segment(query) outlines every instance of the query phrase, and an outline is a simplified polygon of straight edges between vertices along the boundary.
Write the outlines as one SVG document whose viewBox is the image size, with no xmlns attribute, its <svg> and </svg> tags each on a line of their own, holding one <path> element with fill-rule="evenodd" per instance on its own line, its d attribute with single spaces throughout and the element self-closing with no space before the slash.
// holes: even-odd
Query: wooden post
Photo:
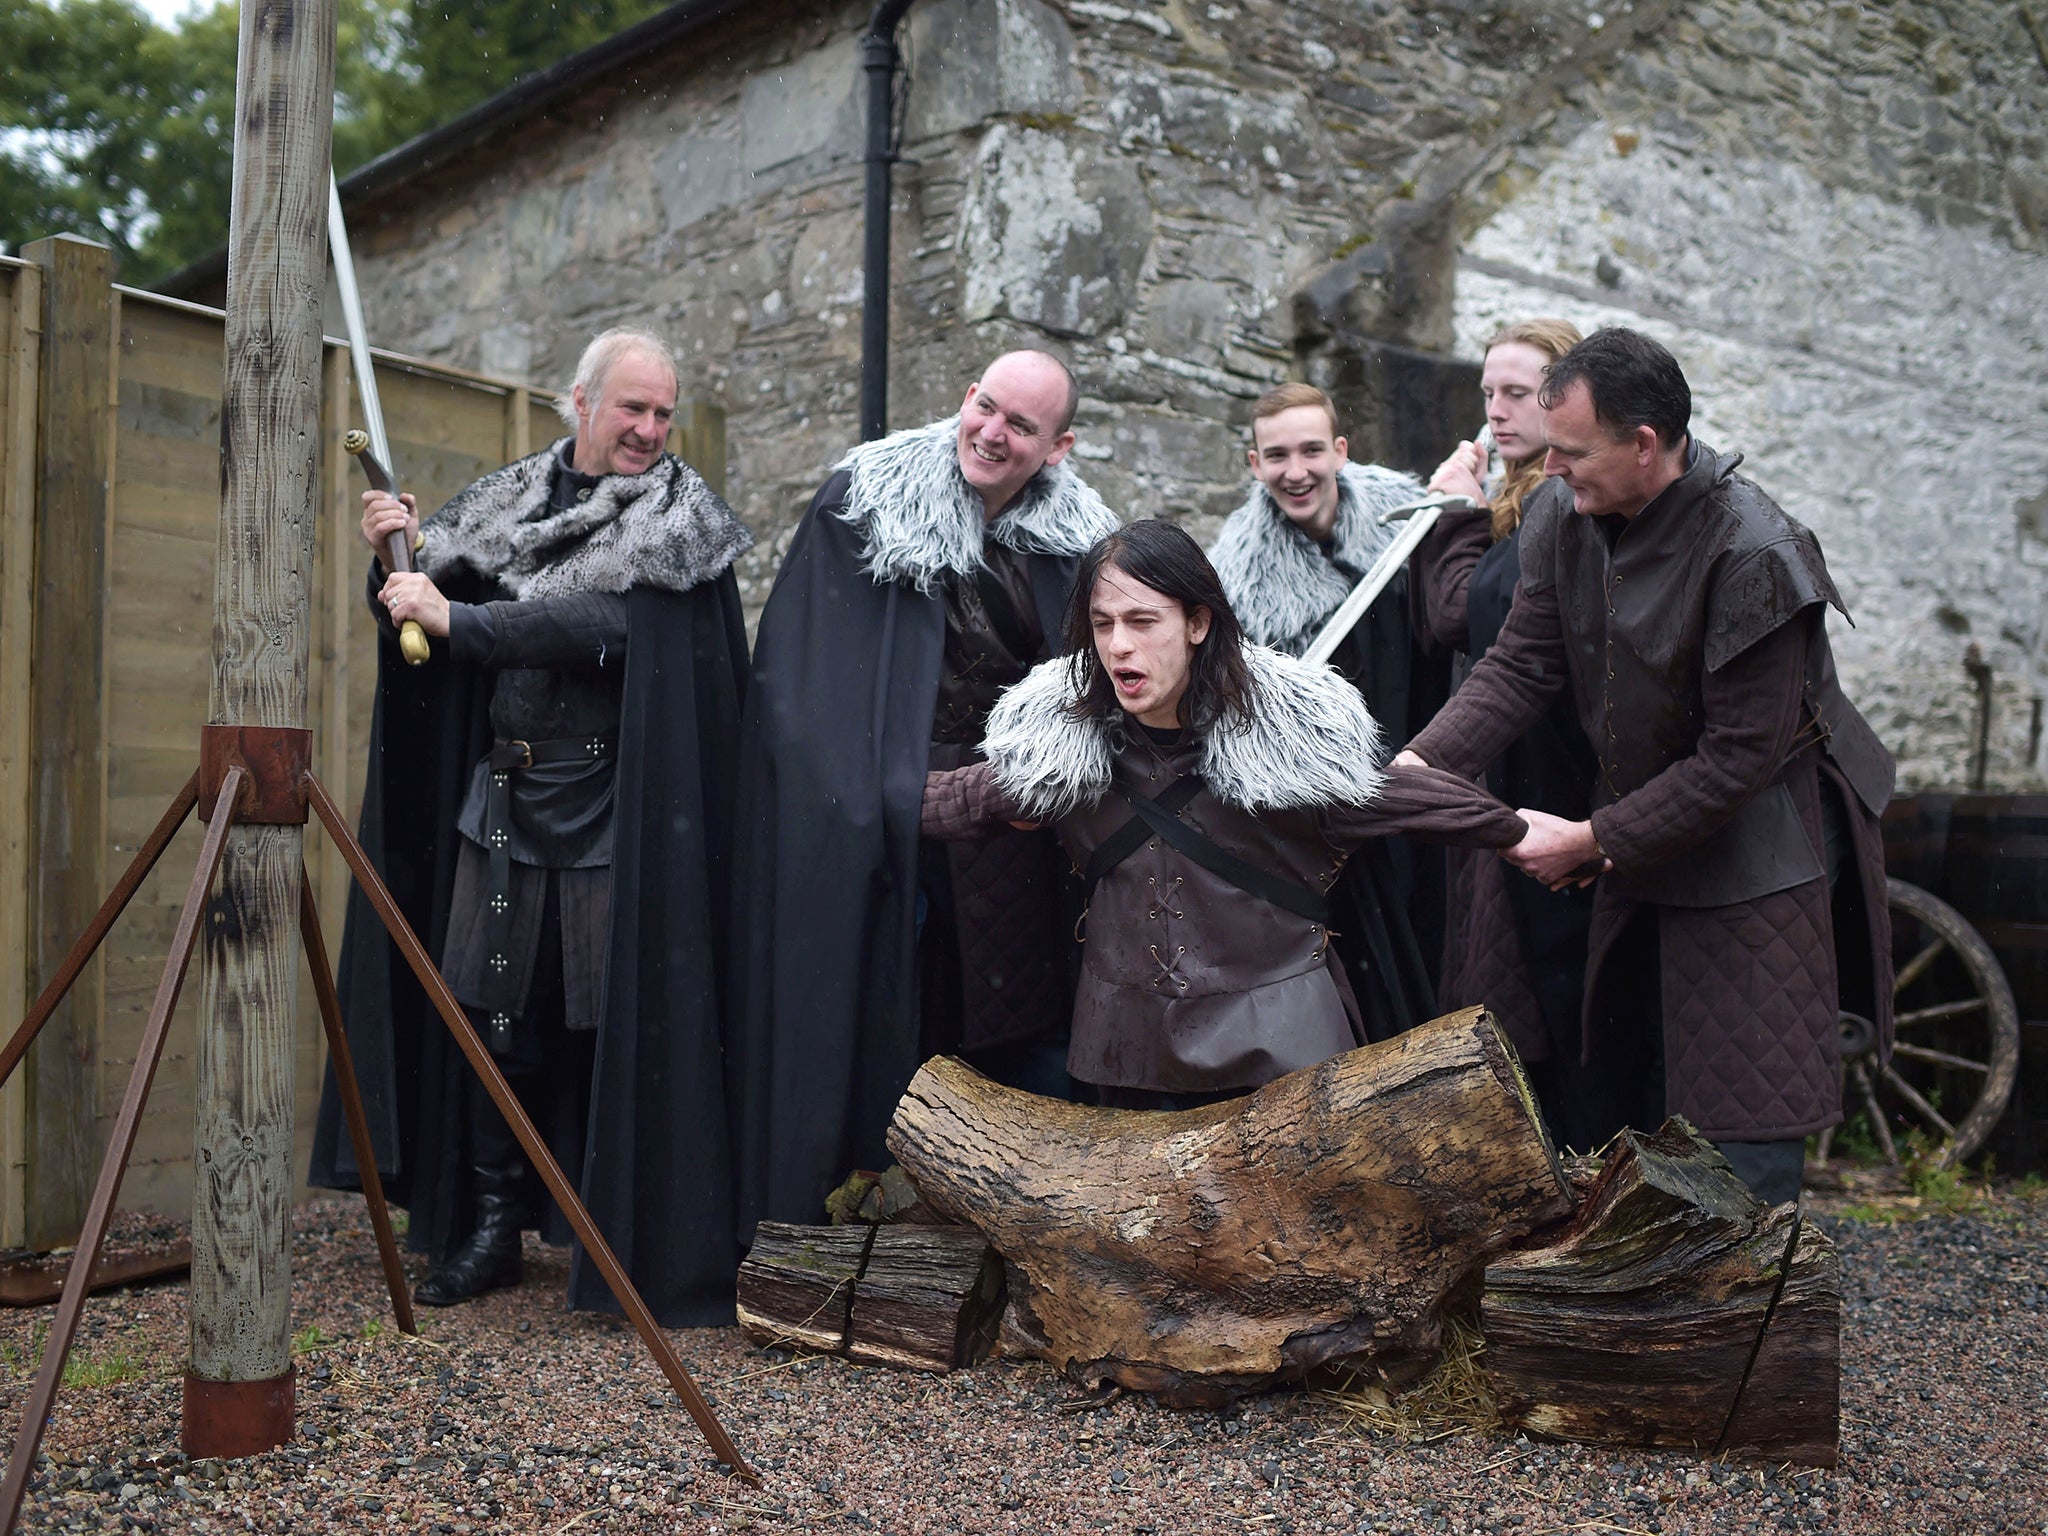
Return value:
<svg viewBox="0 0 2048 1536">
<path fill-rule="evenodd" d="M 533 451 L 530 446 L 531 395 L 526 387 L 515 387 L 506 393 L 502 451 L 505 461 L 509 463 L 525 458 Z"/>
<path fill-rule="evenodd" d="M 336 18 L 335 0 L 244 0 L 240 20 L 222 421 L 223 500 L 218 532 L 210 721 L 215 725 L 303 729 L 308 701 L 309 589 L 320 497 L 322 328 Z M 294 1070 L 303 826 L 236 823 L 229 837 L 203 935 L 197 1080 L 190 1363 L 186 1379 L 183 1444 L 193 1456 L 247 1455 L 288 1440 L 294 1427 L 289 1312 Z"/>
<path fill-rule="evenodd" d="M 31 867 L 34 717 L 31 663 L 35 546 L 37 406 L 42 324 L 42 268 L 17 264 L 8 269 L 5 348 L 0 348 L 0 870 L 25 871 Z M 25 1246 L 27 1236 L 27 1074 L 17 1072 L 0 1091 L 0 1247 Z M 29 959 L 34 953 L 28 883 L 18 876 L 0 883 L 0 1022 L 21 1019 L 34 993 L 29 989 Z"/>
<path fill-rule="evenodd" d="M 360 501 L 352 476 L 355 461 L 344 451 L 343 438 L 354 422 L 350 361 L 346 347 L 339 344 L 325 350 L 322 446 L 324 524 L 318 532 L 320 589 L 315 598 L 314 642 L 319 663 L 313 674 L 311 706 L 316 720 L 315 765 L 322 782 L 343 805 L 352 805 L 350 782 L 355 768 L 349 731 L 351 687 L 350 649 L 351 627 L 361 618 L 363 574 L 358 562 Z M 320 910 L 338 924 L 346 908 L 349 874 L 340 857 L 314 831 L 315 847 L 310 866 Z M 330 949 L 339 951 L 339 928 L 327 936 Z"/>
<path fill-rule="evenodd" d="M 40 989 L 99 905 L 105 882 L 105 610 L 109 514 L 108 451 L 113 339 L 111 251 L 75 237 L 59 236 L 31 243 L 23 252 L 42 269 L 44 298 L 30 674 L 32 681 L 30 902 L 31 996 Z M 70 1243 L 77 1234 L 98 1161 L 95 1049 L 104 997 L 103 969 L 96 961 L 80 979 L 27 1058 L 27 1243 L 38 1248 Z"/>
<path fill-rule="evenodd" d="M 726 418 L 724 408 L 714 401 L 686 398 L 678 403 L 671 446 L 688 464 L 695 468 L 709 486 L 722 497 L 726 491 Z"/>
</svg>

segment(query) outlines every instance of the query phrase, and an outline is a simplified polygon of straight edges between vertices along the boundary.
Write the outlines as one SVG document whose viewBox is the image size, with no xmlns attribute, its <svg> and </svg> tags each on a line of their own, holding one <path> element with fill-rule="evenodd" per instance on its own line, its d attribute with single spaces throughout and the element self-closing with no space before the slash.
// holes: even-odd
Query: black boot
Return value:
<svg viewBox="0 0 2048 1536">
<path fill-rule="evenodd" d="M 518 1285 L 523 1277 L 520 1230 L 530 1223 L 526 1188 L 527 1164 L 518 1142 L 480 1084 L 473 1080 L 469 1087 L 465 1130 L 473 1191 L 477 1202 L 477 1224 L 468 1239 L 453 1255 L 433 1268 L 427 1280 L 415 1288 L 414 1298 L 422 1304 L 439 1307 L 459 1304 L 496 1289 Z"/>
<path fill-rule="evenodd" d="M 467 1241 L 448 1260 L 435 1266 L 426 1280 L 414 1289 L 415 1300 L 425 1305 L 440 1307 L 462 1303 L 492 1290 L 518 1285 L 523 1277 L 521 1246 L 524 1203 L 519 1186 L 524 1168 L 500 1163 L 471 1169 L 477 1188 L 477 1224 Z"/>
</svg>

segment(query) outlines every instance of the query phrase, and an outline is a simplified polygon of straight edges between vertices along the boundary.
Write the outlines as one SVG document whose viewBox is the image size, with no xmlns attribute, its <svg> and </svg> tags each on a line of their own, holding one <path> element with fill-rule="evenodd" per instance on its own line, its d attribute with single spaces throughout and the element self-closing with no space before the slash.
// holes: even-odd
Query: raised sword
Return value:
<svg viewBox="0 0 2048 1536">
<path fill-rule="evenodd" d="M 354 376 L 365 425 L 344 435 L 344 450 L 357 457 L 371 486 L 397 498 L 399 491 L 391 465 L 390 452 L 337 183 L 330 174 L 329 237 Z M 431 653 L 427 635 L 417 621 L 408 619 L 400 625 L 399 644 L 405 660 L 414 667 L 425 662 Z M 401 530 L 385 538 L 384 563 L 389 572 L 412 572 L 414 548 Z"/>
</svg>

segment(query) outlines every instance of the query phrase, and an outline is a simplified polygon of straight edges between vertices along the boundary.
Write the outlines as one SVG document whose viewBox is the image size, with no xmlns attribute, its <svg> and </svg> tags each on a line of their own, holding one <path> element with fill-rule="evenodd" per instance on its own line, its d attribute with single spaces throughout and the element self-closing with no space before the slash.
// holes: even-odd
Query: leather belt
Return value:
<svg viewBox="0 0 2048 1536">
<path fill-rule="evenodd" d="M 495 741 L 486 758 L 490 773 L 485 809 L 485 844 L 489 862 L 485 933 L 489 954 L 481 990 L 489 1015 L 490 1048 L 499 1055 L 512 1050 L 512 1021 L 523 1000 L 514 993 L 511 882 L 511 774 L 537 765 L 596 761 L 611 757 L 616 749 L 613 738 L 604 734 L 533 742 L 520 739 Z"/>
</svg>

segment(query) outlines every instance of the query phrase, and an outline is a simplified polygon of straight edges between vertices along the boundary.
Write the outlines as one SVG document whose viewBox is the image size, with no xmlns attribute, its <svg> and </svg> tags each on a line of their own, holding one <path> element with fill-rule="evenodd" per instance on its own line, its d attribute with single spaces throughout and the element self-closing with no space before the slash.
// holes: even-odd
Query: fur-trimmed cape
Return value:
<svg viewBox="0 0 2048 1536">
<path fill-rule="evenodd" d="M 982 501 L 960 470 L 955 448 L 959 415 L 855 447 L 835 468 L 850 472 L 850 487 L 838 516 L 862 532 L 864 568 L 878 582 L 903 581 L 926 593 L 946 574 L 968 575 L 982 567 L 985 536 L 1017 552 L 1077 557 L 1120 525 L 1120 519 L 1066 462 L 1040 469 L 1014 504 L 988 523 Z"/>
<path fill-rule="evenodd" d="M 1262 484 L 1255 484 L 1247 500 L 1227 520 L 1209 555 L 1247 638 L 1297 656 L 1304 652 L 1328 617 L 1350 592 L 1358 576 L 1349 577 L 1288 519 Z M 1362 575 L 1392 540 L 1398 530 L 1378 523 L 1381 513 L 1420 498 L 1425 490 L 1415 477 L 1371 464 L 1347 464 L 1338 473 L 1339 503 L 1334 535 L 1336 561 Z"/>
<path fill-rule="evenodd" d="M 1247 645 L 1244 653 L 1253 684 L 1249 720 L 1210 728 L 1203 737 L 1200 773 L 1210 793 L 1223 802 L 1250 811 L 1367 804 L 1375 798 L 1383 781 L 1381 734 L 1357 690 L 1334 671 L 1261 646 Z M 983 746 L 996 782 L 1033 820 L 1051 820 L 1096 803 L 1110 791 L 1114 750 L 1111 722 L 1069 713 L 1079 691 L 1069 657 L 1043 662 L 1001 698 L 991 715 Z"/>
<path fill-rule="evenodd" d="M 587 500 L 556 514 L 547 510 L 555 466 L 574 439 L 566 439 L 486 475 L 455 496 L 427 521 L 418 567 L 437 582 L 464 572 L 494 583 L 516 600 L 535 600 L 577 593 L 622 593 L 636 587 L 683 592 L 717 577 L 754 543 L 753 535 L 693 468 L 667 452 L 643 475 L 603 475 Z"/>
</svg>

